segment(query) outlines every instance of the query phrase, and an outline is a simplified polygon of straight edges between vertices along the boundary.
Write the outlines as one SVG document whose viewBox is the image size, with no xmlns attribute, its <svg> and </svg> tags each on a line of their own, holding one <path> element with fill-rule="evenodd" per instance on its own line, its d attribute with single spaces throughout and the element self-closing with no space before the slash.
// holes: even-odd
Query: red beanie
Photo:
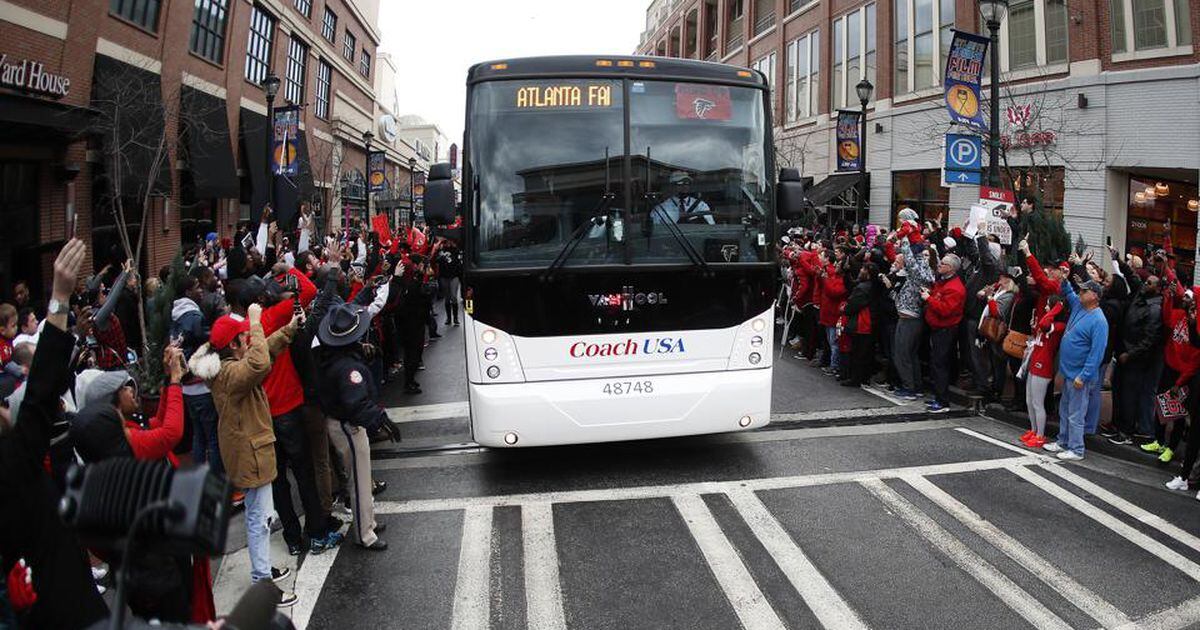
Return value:
<svg viewBox="0 0 1200 630">
<path fill-rule="evenodd" d="M 210 335 L 210 344 L 214 349 L 219 350 L 226 348 L 238 335 L 249 330 L 250 325 L 247 319 L 236 319 L 228 315 L 225 315 L 216 320 L 212 327 Z"/>
<path fill-rule="evenodd" d="M 950 234 L 953 237 L 957 239 L 962 237 L 963 232 L 961 227 L 956 226 L 951 229 Z"/>
</svg>

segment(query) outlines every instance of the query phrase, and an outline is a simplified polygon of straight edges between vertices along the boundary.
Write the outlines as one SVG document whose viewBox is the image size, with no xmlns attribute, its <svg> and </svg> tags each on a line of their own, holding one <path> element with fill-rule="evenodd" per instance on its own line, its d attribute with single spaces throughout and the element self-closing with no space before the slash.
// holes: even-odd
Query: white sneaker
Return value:
<svg viewBox="0 0 1200 630">
<path fill-rule="evenodd" d="M 1184 491 L 1189 487 L 1187 481 L 1178 476 L 1165 483 L 1166 487 L 1171 490 Z"/>
<path fill-rule="evenodd" d="M 1197 500 L 1200 500 L 1200 491 L 1198 491 L 1196 497 Z"/>
<path fill-rule="evenodd" d="M 1065 450 L 1054 441 L 1049 441 L 1044 444 L 1043 447 L 1044 450 L 1053 453 L 1059 453 Z"/>
<path fill-rule="evenodd" d="M 107 589 L 105 586 L 99 584 L 95 584 L 98 594 L 103 595 L 106 593 Z"/>
<path fill-rule="evenodd" d="M 95 581 L 103 580 L 107 576 L 109 571 L 106 566 L 94 566 L 90 568 Z"/>
<path fill-rule="evenodd" d="M 1057 454 L 1057 458 L 1061 460 L 1068 461 L 1078 461 L 1084 459 L 1083 455 L 1076 454 L 1075 452 L 1068 450 L 1063 450 Z"/>
</svg>

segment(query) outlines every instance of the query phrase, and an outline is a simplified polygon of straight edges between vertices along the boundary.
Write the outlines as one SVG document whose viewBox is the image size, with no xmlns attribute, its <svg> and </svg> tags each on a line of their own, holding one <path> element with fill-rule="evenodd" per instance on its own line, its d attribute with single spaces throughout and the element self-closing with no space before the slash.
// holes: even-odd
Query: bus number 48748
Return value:
<svg viewBox="0 0 1200 630">
<path fill-rule="evenodd" d="M 602 393 L 614 396 L 647 393 L 653 393 L 653 385 L 652 381 L 647 380 L 645 381 L 634 381 L 614 382 L 606 383 L 603 388 Z"/>
</svg>

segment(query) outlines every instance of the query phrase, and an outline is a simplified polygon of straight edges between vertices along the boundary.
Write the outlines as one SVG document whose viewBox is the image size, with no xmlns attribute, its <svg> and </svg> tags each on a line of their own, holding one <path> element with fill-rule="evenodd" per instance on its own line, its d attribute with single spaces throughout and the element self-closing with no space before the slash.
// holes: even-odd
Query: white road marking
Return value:
<svg viewBox="0 0 1200 630">
<path fill-rule="evenodd" d="M 743 518 L 820 622 L 827 628 L 850 629 L 867 629 L 867 625 L 830 584 L 753 492 L 743 488 L 728 491 L 728 496 Z"/>
<path fill-rule="evenodd" d="M 1049 462 L 1056 462 L 1058 461 L 1041 451 L 1028 448 L 1023 448 L 1018 446 L 964 427 L 957 427 L 956 431 L 989 443 L 1002 448 L 1028 456 L 1037 458 L 1042 461 Z"/>
<path fill-rule="evenodd" d="M 319 596 L 338 554 L 340 546 L 326 551 L 319 555 L 307 554 L 303 563 L 296 572 L 296 578 L 294 590 L 299 600 L 292 608 L 292 621 L 297 630 L 305 630 L 310 620 Z M 348 539 L 342 544 L 352 544 Z"/>
<path fill-rule="evenodd" d="M 903 480 L 987 542 L 1001 551 L 1051 588 L 1061 594 L 1063 598 L 1100 623 L 1105 628 L 1116 628 L 1128 623 L 1130 619 L 1117 608 L 1032 551 L 924 477 L 904 476 Z"/>
<path fill-rule="evenodd" d="M 1036 463 L 1037 459 L 1028 456 L 884 469 L 851 471 L 744 480 L 701 482 L 616 488 L 470 497 L 427 499 L 394 502 L 378 501 L 375 505 L 375 514 L 392 514 L 465 509 L 471 506 L 502 506 L 532 503 L 566 503 L 661 498 L 681 494 L 730 493 L 738 489 L 761 490 L 789 488 L 859 482 L 863 480 L 895 478 L 906 475 L 927 476 L 1000 469 Z"/>
<path fill-rule="evenodd" d="M 1008 470 L 1041 489 L 1133 543 L 1196 581 L 1200 581 L 1200 566 L 1163 544 L 1054 483 L 1023 466 L 1014 466 Z"/>
<path fill-rule="evenodd" d="M 465 510 L 462 530 L 460 552 L 454 597 L 451 628 L 455 630 L 470 630 L 489 627 L 490 621 L 490 565 L 493 509 L 489 507 L 475 506 Z"/>
<path fill-rule="evenodd" d="M 557 549 L 555 540 L 552 507 L 548 501 L 522 504 L 522 519 L 524 571 L 527 606 L 527 628 L 534 630 L 565 630 L 566 626 L 563 608 Z"/>
<path fill-rule="evenodd" d="M 724 534 L 701 497 L 697 495 L 675 495 L 672 500 L 702 552 L 709 566 L 741 622 L 745 630 L 774 629 L 784 629 L 784 625 L 766 599 L 736 551 Z"/>
<path fill-rule="evenodd" d="M 1070 630 L 1070 625 L 959 540 L 895 491 L 879 480 L 868 480 L 860 483 L 894 513 L 922 536 L 938 551 L 945 555 L 1008 606 L 1037 628 L 1052 628 Z"/>
<path fill-rule="evenodd" d="M 467 401 L 403 407 L 390 407 L 385 409 L 391 421 L 399 423 L 469 417 L 469 406 Z"/>
<path fill-rule="evenodd" d="M 1158 516 L 1130 502 L 1069 470 L 1062 466 L 1042 466 L 1045 470 L 1067 481 L 1100 500 L 1105 502 L 1143 523 L 1160 531 L 1196 551 L 1200 551 L 1200 539 L 1188 532 Z"/>
<path fill-rule="evenodd" d="M 1186 601 L 1176 606 L 1151 614 L 1136 622 L 1131 622 L 1119 630 L 1182 630 L 1186 628 L 1194 628 L 1196 623 L 1200 618 L 1200 596 Z"/>
</svg>

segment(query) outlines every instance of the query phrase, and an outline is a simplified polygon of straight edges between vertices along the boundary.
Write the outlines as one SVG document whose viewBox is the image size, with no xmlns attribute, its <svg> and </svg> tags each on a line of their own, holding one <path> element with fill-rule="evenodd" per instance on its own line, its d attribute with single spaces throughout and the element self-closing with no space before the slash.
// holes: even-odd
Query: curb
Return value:
<svg viewBox="0 0 1200 630">
<path fill-rule="evenodd" d="M 1085 435 L 1085 449 L 1111 457 L 1137 464 L 1168 475 L 1173 474 L 1172 469 L 1182 456 L 1182 451 L 1169 464 L 1162 464 L 1157 458 L 1143 452 L 1134 445 L 1115 445 L 1099 435 Z M 1028 428 L 1029 424 L 1028 414 L 1008 411 L 998 404 L 993 403 L 985 406 L 979 415 L 1013 425 L 1020 428 Z M 964 391 L 955 386 L 950 386 L 950 397 L 954 404 L 971 408 L 974 402 Z M 1051 435 L 1051 428 L 1056 434 L 1058 423 L 1047 421 L 1047 433 Z"/>
</svg>

